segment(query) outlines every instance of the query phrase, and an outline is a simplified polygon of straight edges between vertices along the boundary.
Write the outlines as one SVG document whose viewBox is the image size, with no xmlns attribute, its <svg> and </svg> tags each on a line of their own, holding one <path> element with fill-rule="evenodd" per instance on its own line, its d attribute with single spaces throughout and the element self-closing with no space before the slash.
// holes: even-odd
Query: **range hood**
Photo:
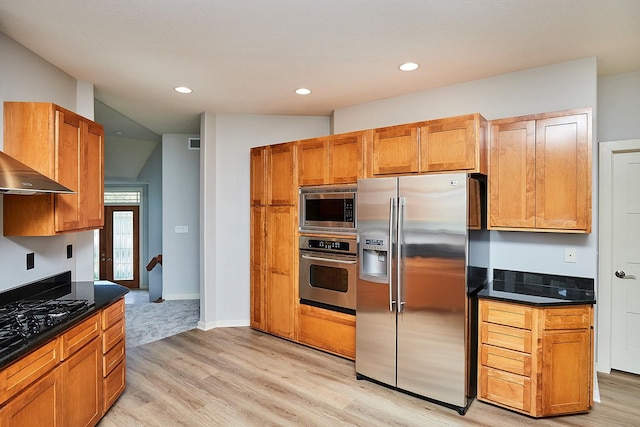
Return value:
<svg viewBox="0 0 640 427">
<path fill-rule="evenodd" d="M 24 164 L 11 157 L 5 153 L 0 151 L 0 194 L 7 194 L 28 195 L 53 193 L 70 194 L 76 193 Z"/>
</svg>

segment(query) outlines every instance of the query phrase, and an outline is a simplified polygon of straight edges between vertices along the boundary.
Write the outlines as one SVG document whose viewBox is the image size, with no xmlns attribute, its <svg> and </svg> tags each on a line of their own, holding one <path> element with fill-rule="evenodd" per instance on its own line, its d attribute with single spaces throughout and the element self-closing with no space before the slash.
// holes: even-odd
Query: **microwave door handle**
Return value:
<svg viewBox="0 0 640 427">
<path fill-rule="evenodd" d="M 328 262 L 326 261 L 333 262 L 343 264 L 348 264 L 353 265 L 351 264 L 356 264 L 357 261 L 353 260 L 353 261 L 346 260 L 342 260 L 331 258 L 327 258 L 317 257 L 306 255 L 302 255 L 302 258 L 312 260 L 321 261 Z"/>
<path fill-rule="evenodd" d="M 392 312 L 394 311 L 394 306 L 395 302 L 393 299 L 393 286 L 392 265 L 392 261 L 393 257 L 391 251 L 387 255 L 387 272 L 389 291 L 389 311 Z M 395 198 L 390 198 L 389 203 L 389 217 L 388 244 L 389 249 L 392 249 L 393 245 L 392 239 L 394 226 Z"/>
</svg>

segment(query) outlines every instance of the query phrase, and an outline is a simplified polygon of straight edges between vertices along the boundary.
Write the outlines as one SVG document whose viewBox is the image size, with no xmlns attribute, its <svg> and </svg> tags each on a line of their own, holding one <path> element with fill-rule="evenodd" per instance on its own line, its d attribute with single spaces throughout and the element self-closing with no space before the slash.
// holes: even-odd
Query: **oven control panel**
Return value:
<svg viewBox="0 0 640 427">
<path fill-rule="evenodd" d="M 300 236 L 300 250 L 305 250 L 303 249 L 322 251 L 339 253 L 354 254 L 356 253 L 356 239 L 318 238 L 307 236 Z"/>
</svg>

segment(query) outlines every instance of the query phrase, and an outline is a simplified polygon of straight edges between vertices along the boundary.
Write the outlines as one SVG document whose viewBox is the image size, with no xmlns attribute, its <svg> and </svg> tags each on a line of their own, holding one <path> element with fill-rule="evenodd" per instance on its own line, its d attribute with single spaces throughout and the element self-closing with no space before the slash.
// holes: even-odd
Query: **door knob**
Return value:
<svg viewBox="0 0 640 427">
<path fill-rule="evenodd" d="M 615 272 L 616 277 L 623 279 L 635 279 L 637 278 L 633 275 L 626 275 L 624 271 L 620 270 L 619 270 Z"/>
</svg>

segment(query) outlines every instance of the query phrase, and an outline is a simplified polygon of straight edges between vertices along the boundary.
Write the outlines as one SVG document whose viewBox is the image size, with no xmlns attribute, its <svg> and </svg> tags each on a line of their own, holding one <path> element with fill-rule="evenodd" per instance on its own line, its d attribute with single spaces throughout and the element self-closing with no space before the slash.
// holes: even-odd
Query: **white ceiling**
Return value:
<svg viewBox="0 0 640 427">
<path fill-rule="evenodd" d="M 199 133 L 200 112 L 224 113 L 328 115 L 336 108 L 583 57 L 597 56 L 600 75 L 640 70 L 640 0 L 303 0 L 62 0 L 1 0 L 0 5 L 0 30 L 77 79 L 94 83 L 96 98 L 110 108 L 157 134 L 172 133 Z M 405 61 L 420 62 L 421 68 L 413 73 L 401 73 L 396 66 Z M 188 96 L 174 93 L 174 86 L 187 85 L 195 91 Z M 293 90 L 303 86 L 314 90 L 309 96 L 294 95 Z"/>
</svg>

